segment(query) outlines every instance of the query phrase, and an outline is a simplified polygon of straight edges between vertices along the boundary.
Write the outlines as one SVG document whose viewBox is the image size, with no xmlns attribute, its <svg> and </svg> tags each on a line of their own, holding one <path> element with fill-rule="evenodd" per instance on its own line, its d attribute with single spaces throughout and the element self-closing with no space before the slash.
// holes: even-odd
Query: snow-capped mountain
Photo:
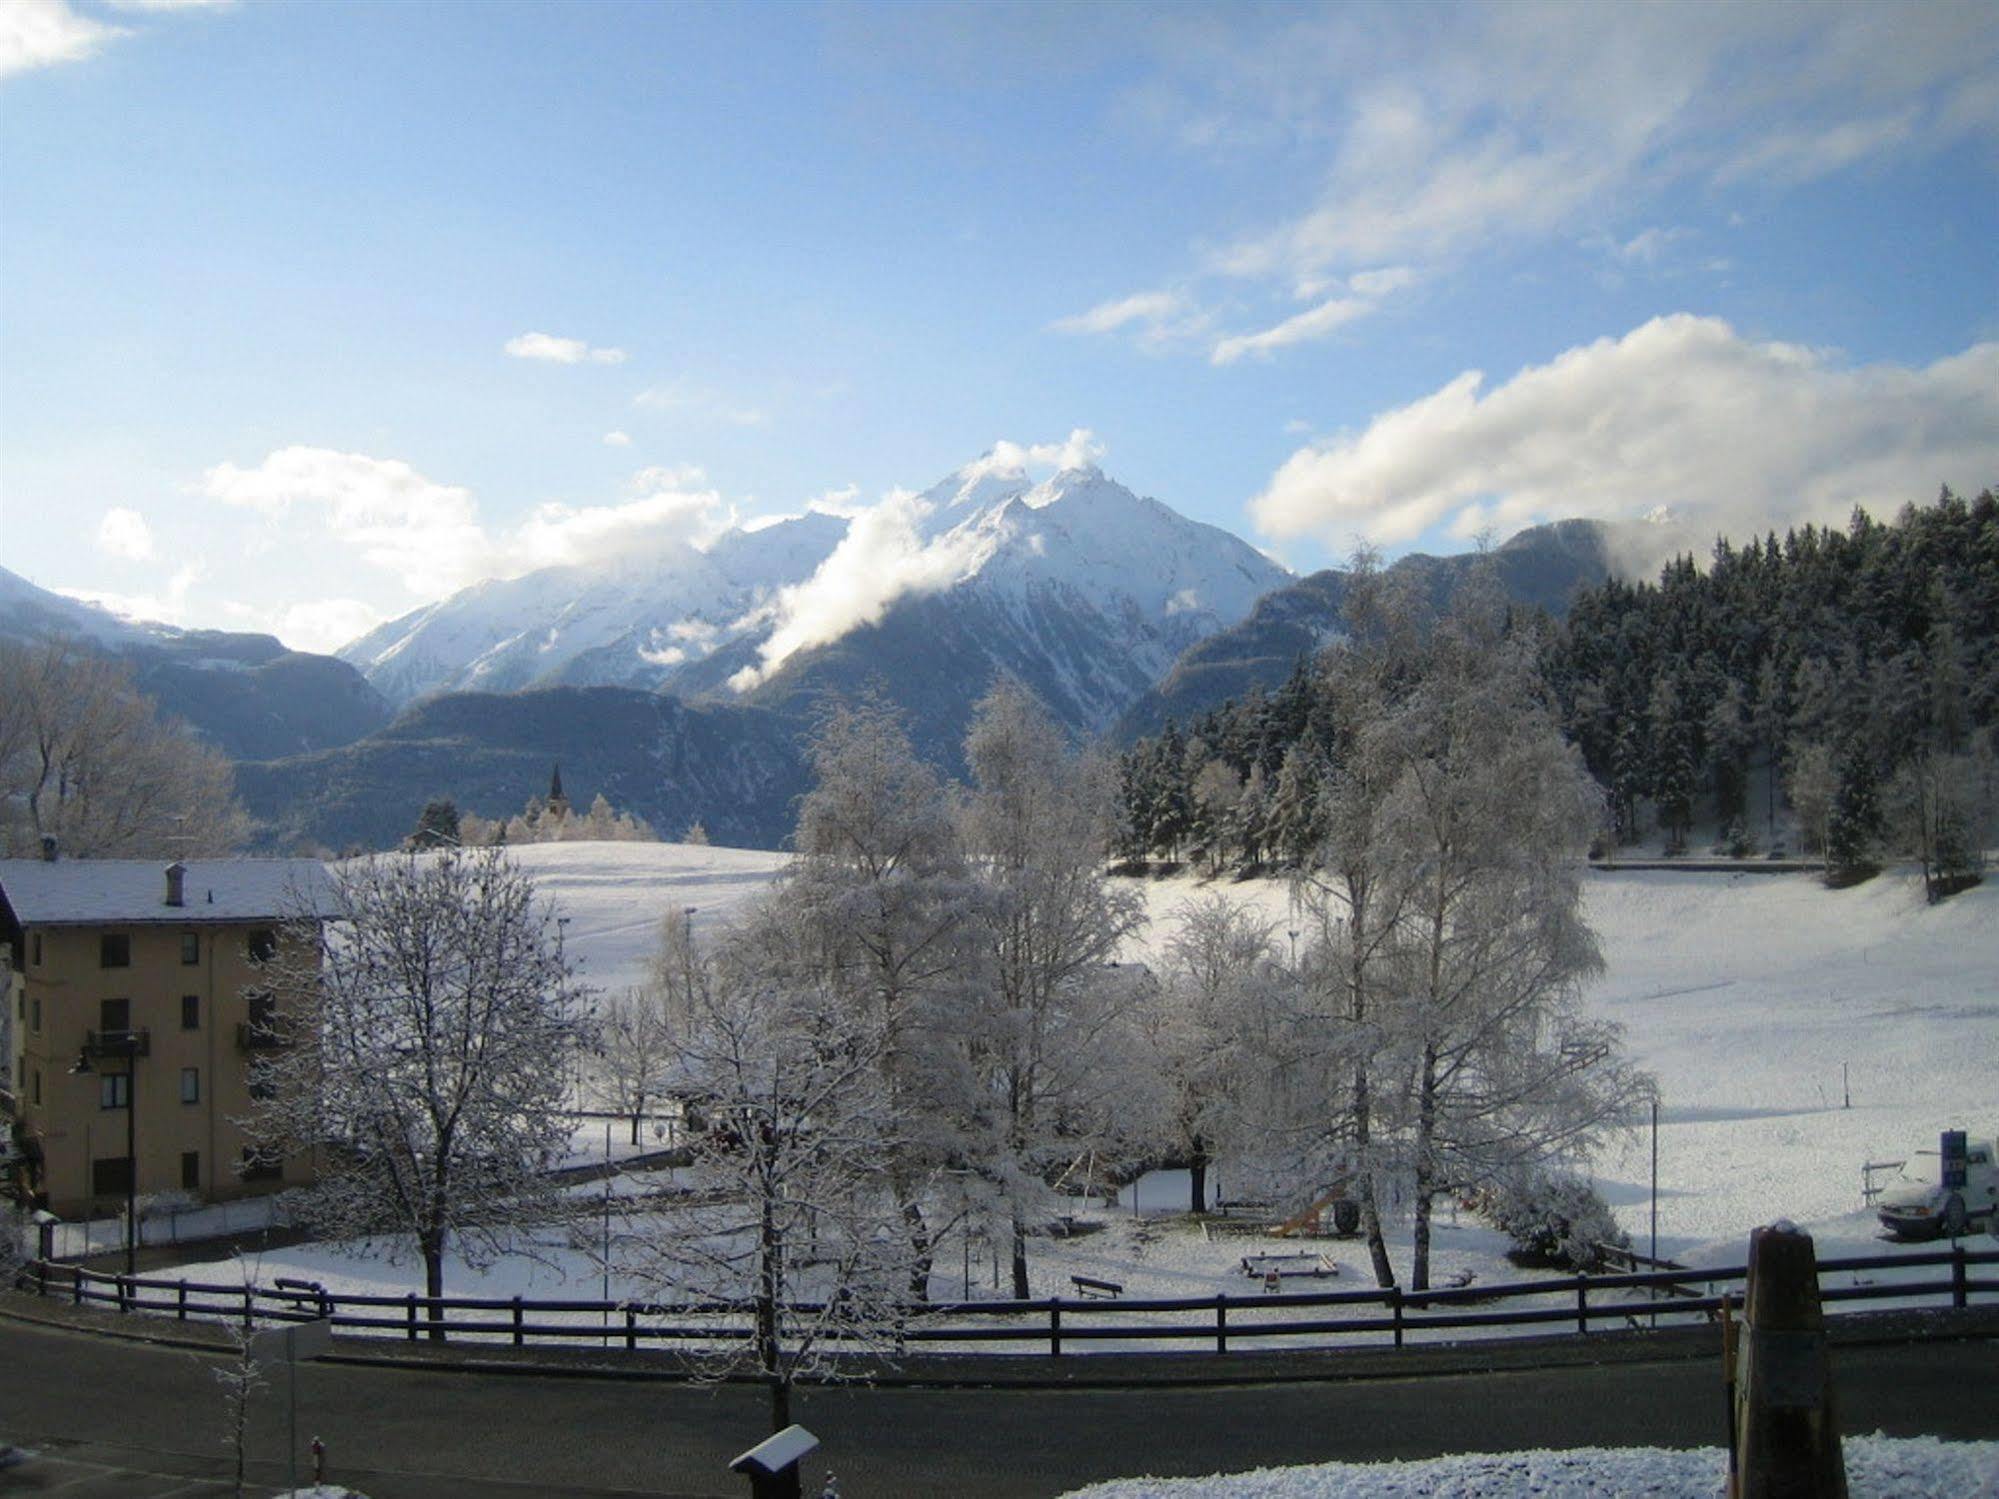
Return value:
<svg viewBox="0 0 1999 1499">
<path fill-rule="evenodd" d="M 1068 468 L 1042 479 L 988 455 L 919 496 L 894 498 L 856 519 L 814 512 L 752 529 L 732 529 L 703 549 L 677 540 L 603 565 L 558 567 L 480 584 L 379 628 L 338 653 L 398 703 L 451 690 L 505 691 L 560 684 L 663 688 L 684 695 L 783 701 L 856 673 L 947 670 L 975 696 L 1002 667 L 1030 682 L 1075 729 L 1101 729 L 1189 645 L 1243 617 L 1261 594 L 1290 580 L 1288 572 L 1224 530 L 1188 521 L 1157 501 L 1140 498 L 1093 467 Z M 901 661 L 891 638 L 917 615 L 925 620 L 922 661 Z"/>
<path fill-rule="evenodd" d="M 913 553 L 886 557 L 834 555 L 812 584 L 791 601 L 795 613 L 811 609 L 811 592 L 822 587 L 836 599 L 855 595 L 840 570 L 887 566 L 919 580 L 853 627 L 768 663 L 751 701 L 797 710 L 819 695 L 873 689 L 905 708 L 918 744 L 943 763 L 955 763 L 972 706 L 999 672 L 1030 686 L 1071 729 L 1089 735 L 1103 730 L 1191 644 L 1243 618 L 1261 595 L 1290 581 L 1289 572 L 1226 531 L 1187 520 L 1156 500 L 1139 497 L 1092 467 L 1067 468 L 1038 483 L 1020 471 L 993 471 L 984 462 L 961 472 L 919 498 Z M 788 621 L 780 620 L 774 640 L 782 643 Z"/>
<path fill-rule="evenodd" d="M 782 587 L 808 578 L 837 544 L 847 528 L 844 519 L 814 512 L 757 529 L 730 531 L 706 551 L 677 539 L 600 564 L 549 567 L 512 579 L 484 581 L 377 628 L 337 652 L 397 703 L 450 690 L 506 691 L 553 684 L 660 686 L 680 666 L 761 625 L 756 612 Z"/>
</svg>

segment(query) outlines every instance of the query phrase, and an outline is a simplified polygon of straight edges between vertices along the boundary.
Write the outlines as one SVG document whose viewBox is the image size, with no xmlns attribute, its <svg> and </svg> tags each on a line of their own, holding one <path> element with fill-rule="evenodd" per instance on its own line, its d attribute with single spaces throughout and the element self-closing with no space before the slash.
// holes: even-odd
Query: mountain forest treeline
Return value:
<svg viewBox="0 0 1999 1499">
<path fill-rule="evenodd" d="M 1534 634 L 1543 690 L 1605 796 L 1599 853 L 1650 839 L 1671 855 L 1689 851 L 1697 826 L 1712 830 L 1715 852 L 1821 855 L 1833 884 L 1865 877 L 1888 855 L 1918 858 L 1932 899 L 1977 879 L 1999 787 L 1992 732 L 1999 710 L 1999 502 L 1989 489 L 1970 501 L 1945 489 L 1933 505 L 1907 507 L 1889 524 L 1857 509 L 1845 529 L 1809 525 L 1737 544 L 1720 538 L 1705 567 L 1686 554 L 1665 565 L 1656 583 L 1614 580 L 1578 591 L 1564 619 L 1515 608 L 1507 628 Z M 1340 642 L 1299 663 L 1276 691 L 1257 691 L 1136 744 L 1120 759 L 1123 857 L 1193 859 L 1215 871 L 1300 863 L 1320 843 L 1326 796 L 1343 771 L 1332 701 L 1348 648 Z M 1421 604 L 1403 601 L 1401 629 Z"/>
</svg>

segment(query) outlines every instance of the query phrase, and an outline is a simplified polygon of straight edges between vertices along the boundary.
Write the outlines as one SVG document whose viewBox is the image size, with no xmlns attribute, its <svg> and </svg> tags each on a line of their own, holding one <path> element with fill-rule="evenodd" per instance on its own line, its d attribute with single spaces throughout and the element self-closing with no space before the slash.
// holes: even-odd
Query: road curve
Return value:
<svg viewBox="0 0 1999 1499">
<path fill-rule="evenodd" d="M 1722 1399 L 1713 1362 L 1701 1360 L 1203 1388 L 981 1390 L 835 1387 L 800 1390 L 794 1415 L 825 1442 L 806 1470 L 814 1484 L 827 1468 L 839 1474 L 842 1496 L 1047 1496 L 1095 1479 L 1143 1473 L 1190 1474 L 1285 1463 L 1425 1457 L 1447 1452 L 1600 1445 L 1720 1445 Z M 441 1499 L 445 1496 L 742 1495 L 725 1463 L 763 1435 L 764 1399 L 755 1389 L 332 1364 L 300 1369 L 300 1432 L 327 1440 L 334 1474 L 377 1499 Z M 60 1490 L 68 1498 L 219 1494 L 225 1452 L 216 1356 L 51 1327 L 0 1320 L 0 1439 L 43 1454 L 40 1461 L 0 1471 L 0 1494 Z M 1999 1401 L 1992 1398 L 1993 1339 L 1837 1349 L 1838 1400 L 1847 1431 L 1999 1437 Z M 283 1381 L 256 1406 L 252 1477 L 275 1482 L 283 1446 Z"/>
</svg>

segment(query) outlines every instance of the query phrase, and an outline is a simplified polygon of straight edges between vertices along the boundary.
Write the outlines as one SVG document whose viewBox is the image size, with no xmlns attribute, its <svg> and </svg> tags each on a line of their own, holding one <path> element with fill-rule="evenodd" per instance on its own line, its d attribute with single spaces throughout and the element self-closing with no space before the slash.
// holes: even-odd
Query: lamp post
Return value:
<svg viewBox="0 0 1999 1499">
<path fill-rule="evenodd" d="M 69 1070 L 72 1075 L 124 1076 L 127 1080 L 125 1105 L 127 1118 L 127 1193 L 125 1237 L 125 1274 L 135 1276 L 138 1233 L 136 1210 L 137 1155 L 136 1150 L 136 1065 L 140 1050 L 139 1033 L 128 1029 L 121 1033 L 106 1032 L 94 1047 L 100 1056 L 122 1054 L 127 1059 L 124 1073 L 99 1073 L 92 1059 L 93 1046 L 87 1043 Z"/>
</svg>

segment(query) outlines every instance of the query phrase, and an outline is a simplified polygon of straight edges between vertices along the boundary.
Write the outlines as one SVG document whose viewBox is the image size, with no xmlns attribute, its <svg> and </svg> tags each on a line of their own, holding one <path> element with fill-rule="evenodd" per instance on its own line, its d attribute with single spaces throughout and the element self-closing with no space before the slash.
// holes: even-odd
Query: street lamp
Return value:
<svg viewBox="0 0 1999 1499">
<path fill-rule="evenodd" d="M 136 1209 L 137 1156 L 136 1149 L 136 1063 L 141 1050 L 139 1033 L 129 1030 L 122 1032 L 104 1032 L 101 1038 L 92 1035 L 99 1055 L 124 1055 L 127 1065 L 123 1073 L 107 1073 L 100 1076 L 126 1076 L 127 1151 L 126 1272 L 128 1276 L 136 1275 L 136 1252 L 138 1236 Z M 68 1071 L 74 1076 L 90 1075 L 98 1071 L 92 1060 L 93 1045 L 87 1042 Z"/>
</svg>

